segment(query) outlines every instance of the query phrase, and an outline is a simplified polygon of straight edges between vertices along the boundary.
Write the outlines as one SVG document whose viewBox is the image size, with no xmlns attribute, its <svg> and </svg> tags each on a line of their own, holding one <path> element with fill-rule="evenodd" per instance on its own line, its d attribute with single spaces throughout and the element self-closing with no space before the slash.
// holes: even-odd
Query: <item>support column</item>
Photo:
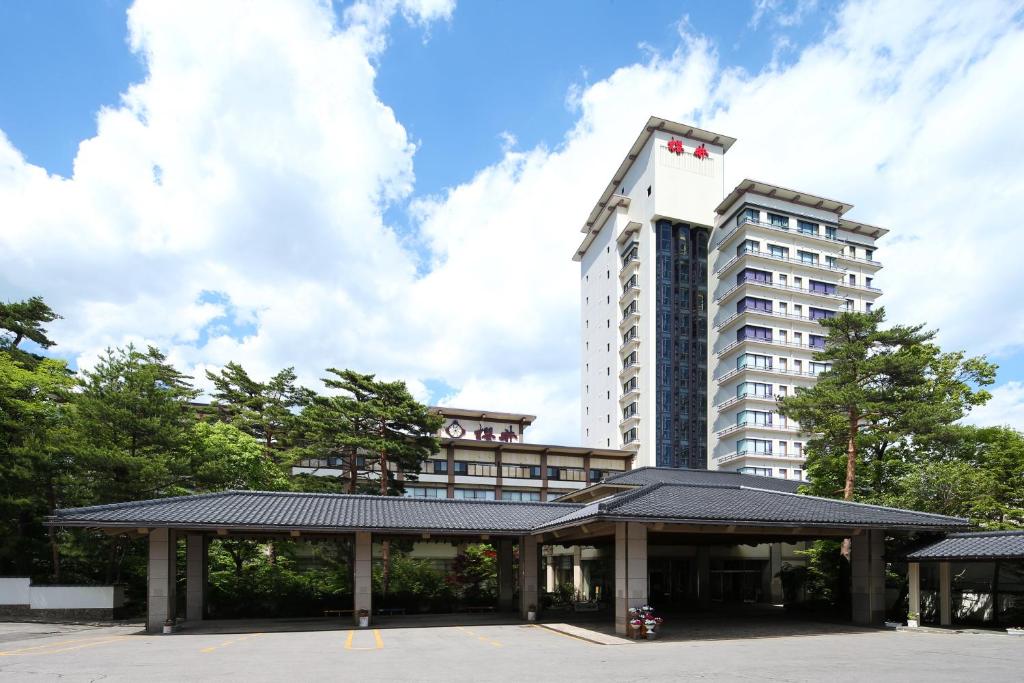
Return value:
<svg viewBox="0 0 1024 683">
<path fill-rule="evenodd" d="M 940 625 L 945 626 L 951 625 L 951 568 L 949 562 L 939 562 L 939 591 Z"/>
<path fill-rule="evenodd" d="M 920 624 L 920 564 L 916 562 L 908 562 L 908 614 L 917 614 Z"/>
<path fill-rule="evenodd" d="M 354 541 L 355 549 L 355 555 L 353 571 L 353 615 L 354 623 L 358 626 L 358 614 L 360 610 L 367 610 L 372 622 L 372 536 L 370 532 L 356 532 Z"/>
<path fill-rule="evenodd" d="M 781 577 L 782 563 L 782 543 L 771 543 L 770 548 L 770 600 L 772 604 L 782 604 L 785 599 Z"/>
<path fill-rule="evenodd" d="M 205 611 L 205 596 L 208 583 L 208 540 L 201 534 L 189 533 L 186 539 L 186 620 L 191 621 L 199 621 L 204 619 Z"/>
<path fill-rule="evenodd" d="M 535 536 L 521 536 L 519 540 L 519 572 L 520 614 L 523 619 L 527 619 L 527 613 L 531 604 L 539 613 L 538 571 L 539 561 L 538 555 L 539 545 Z"/>
<path fill-rule="evenodd" d="M 697 585 L 698 603 L 701 608 L 709 608 L 711 604 L 710 567 L 710 548 L 706 546 L 698 546 L 696 550 L 697 574 L 698 587 Z"/>
<path fill-rule="evenodd" d="M 582 546 L 576 544 L 573 548 L 573 581 L 575 600 L 584 599 L 584 584 L 582 566 Z"/>
<path fill-rule="evenodd" d="M 884 619 L 885 613 L 884 597 L 885 586 L 884 537 L 881 530 L 865 530 L 851 538 L 851 581 L 852 619 L 854 623 L 864 625 L 880 625 Z"/>
<path fill-rule="evenodd" d="M 498 594 L 499 610 L 510 611 L 514 609 L 513 599 L 514 587 L 513 564 L 513 546 L 512 539 L 502 538 L 497 542 L 498 562 Z"/>
<path fill-rule="evenodd" d="M 176 536 L 173 530 L 165 528 L 151 529 L 148 537 L 149 545 L 147 602 L 147 631 L 151 633 L 161 633 L 166 621 L 174 622 L 176 599 Z"/>
<path fill-rule="evenodd" d="M 545 590 L 549 593 L 555 592 L 556 587 L 555 556 L 552 554 L 545 555 Z"/>
<path fill-rule="evenodd" d="M 615 610 L 615 627 L 618 634 L 627 634 L 628 609 L 646 604 L 648 600 L 647 539 L 647 528 L 643 524 L 633 523 L 615 523 L 615 585 L 616 589 Z"/>
</svg>

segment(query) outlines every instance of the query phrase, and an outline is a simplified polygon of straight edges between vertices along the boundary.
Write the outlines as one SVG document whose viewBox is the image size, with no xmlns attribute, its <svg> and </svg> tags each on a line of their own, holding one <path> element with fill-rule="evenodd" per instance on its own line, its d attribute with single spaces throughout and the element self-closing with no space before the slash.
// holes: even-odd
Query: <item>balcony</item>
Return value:
<svg viewBox="0 0 1024 683">
<path fill-rule="evenodd" d="M 761 404 L 770 404 L 774 405 L 776 402 L 776 396 L 772 394 L 766 395 L 745 394 L 745 395 L 731 398 L 715 406 L 715 408 L 721 412 L 731 407 L 749 402 L 755 402 Z"/>
<path fill-rule="evenodd" d="M 882 294 L 882 290 L 875 287 L 865 285 L 851 284 L 848 282 L 841 282 L 838 286 L 842 289 L 877 295 Z"/>
<path fill-rule="evenodd" d="M 717 276 L 721 277 L 736 265 L 749 259 L 762 259 L 774 262 L 782 262 L 805 267 L 812 273 L 828 272 L 833 273 L 842 273 L 848 269 L 829 265 L 820 261 L 810 262 L 786 256 L 777 256 L 765 251 L 747 248 L 743 250 L 714 272 Z"/>
<path fill-rule="evenodd" d="M 752 344 L 771 347 L 794 349 L 806 349 L 813 352 L 819 350 L 823 347 L 813 346 L 806 344 L 793 342 L 783 341 L 776 338 L 770 339 L 749 337 L 734 341 L 715 352 L 719 358 L 745 344 Z"/>
<path fill-rule="evenodd" d="M 766 424 L 745 423 L 732 425 L 715 433 L 719 438 L 740 431 L 768 431 L 776 433 L 781 432 L 795 434 L 799 434 L 800 430 L 798 426 L 792 425 Z"/>
<path fill-rule="evenodd" d="M 819 297 L 831 301 L 843 301 L 844 297 L 838 294 L 831 294 L 817 290 L 780 284 L 772 282 L 766 282 L 752 278 L 748 278 L 730 288 L 723 293 L 716 297 L 715 302 L 720 304 L 726 301 L 735 294 L 742 291 L 747 287 L 757 287 L 779 291 L 792 292 L 815 297 Z M 839 284 L 831 282 L 829 284 Z"/>
<path fill-rule="evenodd" d="M 844 242 L 836 237 L 829 237 L 821 232 L 816 234 L 803 232 L 798 228 L 794 229 L 790 227 L 761 222 L 746 216 L 738 216 L 737 225 L 719 241 L 717 248 L 723 248 L 744 230 L 747 226 L 764 229 L 768 231 L 783 234 L 789 237 L 805 239 L 809 243 L 819 245 L 825 244 L 839 246 Z"/>
<path fill-rule="evenodd" d="M 640 314 L 638 310 L 633 311 L 624 315 L 618 326 L 620 331 L 621 332 L 631 326 L 638 323 L 640 319 Z"/>
<path fill-rule="evenodd" d="M 640 261 L 638 256 L 635 255 L 627 259 L 623 259 L 619 274 L 620 279 L 624 282 L 628 280 L 631 276 L 637 273 Z"/>
<path fill-rule="evenodd" d="M 628 428 L 637 426 L 640 421 L 640 417 L 639 410 L 636 410 L 629 415 L 622 418 L 618 424 L 620 432 Z"/>
<path fill-rule="evenodd" d="M 634 362 L 622 367 L 619 372 L 619 378 L 620 382 L 624 382 L 638 374 L 641 367 L 640 362 Z"/>
<path fill-rule="evenodd" d="M 640 390 L 638 385 L 629 390 L 624 392 L 619 398 L 620 405 L 625 401 L 634 400 L 640 397 Z"/>
<path fill-rule="evenodd" d="M 792 454 L 782 453 L 774 453 L 770 452 L 764 453 L 748 451 L 738 452 L 733 451 L 714 458 L 717 463 L 720 464 L 744 458 L 764 458 L 771 459 L 782 462 L 786 461 L 791 462 L 801 462 L 806 461 L 806 455 L 799 453 Z"/>
<path fill-rule="evenodd" d="M 748 315 L 815 323 L 830 316 L 813 317 L 775 311 L 768 311 L 751 307 L 739 312 L 733 314 L 724 320 L 714 325 L 714 330 L 721 330 L 743 316 Z"/>
<path fill-rule="evenodd" d="M 734 369 L 716 378 L 717 383 L 721 385 L 735 377 L 747 373 L 755 373 L 766 374 L 798 378 L 814 379 L 819 375 L 817 373 L 798 371 L 773 367 L 759 367 L 750 365 Z"/>
<path fill-rule="evenodd" d="M 858 265 L 870 267 L 877 271 L 883 267 L 881 262 L 873 259 L 866 259 L 845 254 L 838 254 L 837 257 L 840 260 L 858 264 Z"/>
<path fill-rule="evenodd" d="M 635 333 L 628 336 L 622 343 L 619 348 L 620 354 L 626 353 L 636 349 L 640 343 L 640 339 L 638 334 Z"/>
</svg>

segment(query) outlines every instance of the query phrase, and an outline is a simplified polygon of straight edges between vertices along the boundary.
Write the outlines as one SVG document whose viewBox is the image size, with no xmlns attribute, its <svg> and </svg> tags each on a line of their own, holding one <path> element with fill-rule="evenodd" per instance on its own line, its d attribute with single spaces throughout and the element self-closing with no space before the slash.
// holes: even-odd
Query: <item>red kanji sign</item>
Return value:
<svg viewBox="0 0 1024 683">
<path fill-rule="evenodd" d="M 668 151 L 677 154 L 682 154 L 684 151 L 683 145 L 681 141 L 675 139 L 671 139 L 667 144 Z"/>
<path fill-rule="evenodd" d="M 699 147 L 696 148 L 694 152 L 694 156 L 700 159 L 705 159 L 709 157 L 709 154 L 703 142 Z"/>
</svg>

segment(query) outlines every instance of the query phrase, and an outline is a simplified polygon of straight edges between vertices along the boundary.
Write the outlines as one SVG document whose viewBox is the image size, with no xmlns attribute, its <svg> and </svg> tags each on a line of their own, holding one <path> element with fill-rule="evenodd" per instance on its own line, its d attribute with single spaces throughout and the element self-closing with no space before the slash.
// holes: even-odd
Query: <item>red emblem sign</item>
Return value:
<svg viewBox="0 0 1024 683">
<path fill-rule="evenodd" d="M 677 154 L 682 154 L 684 150 L 682 142 L 673 138 L 667 143 L 667 147 L 670 152 Z"/>
<path fill-rule="evenodd" d="M 699 147 L 696 148 L 694 152 L 694 156 L 700 159 L 705 159 L 709 157 L 709 154 L 703 142 Z"/>
</svg>

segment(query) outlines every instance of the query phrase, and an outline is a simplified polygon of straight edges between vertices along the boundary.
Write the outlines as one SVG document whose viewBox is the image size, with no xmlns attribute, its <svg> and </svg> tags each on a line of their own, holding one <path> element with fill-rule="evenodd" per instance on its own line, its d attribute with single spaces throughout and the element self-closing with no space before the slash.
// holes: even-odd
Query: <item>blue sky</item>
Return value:
<svg viewBox="0 0 1024 683">
<path fill-rule="evenodd" d="M 106 344 L 156 343 L 192 375 L 235 359 L 261 375 L 291 364 L 312 385 L 325 367 L 350 367 L 406 379 L 422 399 L 537 414 L 537 437 L 570 444 L 579 440 L 578 266 L 570 260 L 583 218 L 649 114 L 695 123 L 740 138 L 727 163 L 727 183 L 751 176 L 852 202 L 852 218 L 892 228 L 878 255 L 888 265 L 879 277 L 891 319 L 939 327 L 943 346 L 988 354 L 1002 366 L 996 399 L 977 419 L 1024 426 L 1024 310 L 1013 296 L 1024 284 L 1016 257 L 1022 229 L 1006 219 L 1024 194 L 1023 155 L 1024 85 L 1011 66 L 1024 62 L 1023 1 L 743 0 L 707 2 L 370 0 L 326 5 L 316 0 L 199 2 L 40 0 L 0 3 L 0 64 L 0 117 L 0 299 L 42 294 L 66 317 L 52 326 L 59 355 L 86 366 Z"/>
</svg>

